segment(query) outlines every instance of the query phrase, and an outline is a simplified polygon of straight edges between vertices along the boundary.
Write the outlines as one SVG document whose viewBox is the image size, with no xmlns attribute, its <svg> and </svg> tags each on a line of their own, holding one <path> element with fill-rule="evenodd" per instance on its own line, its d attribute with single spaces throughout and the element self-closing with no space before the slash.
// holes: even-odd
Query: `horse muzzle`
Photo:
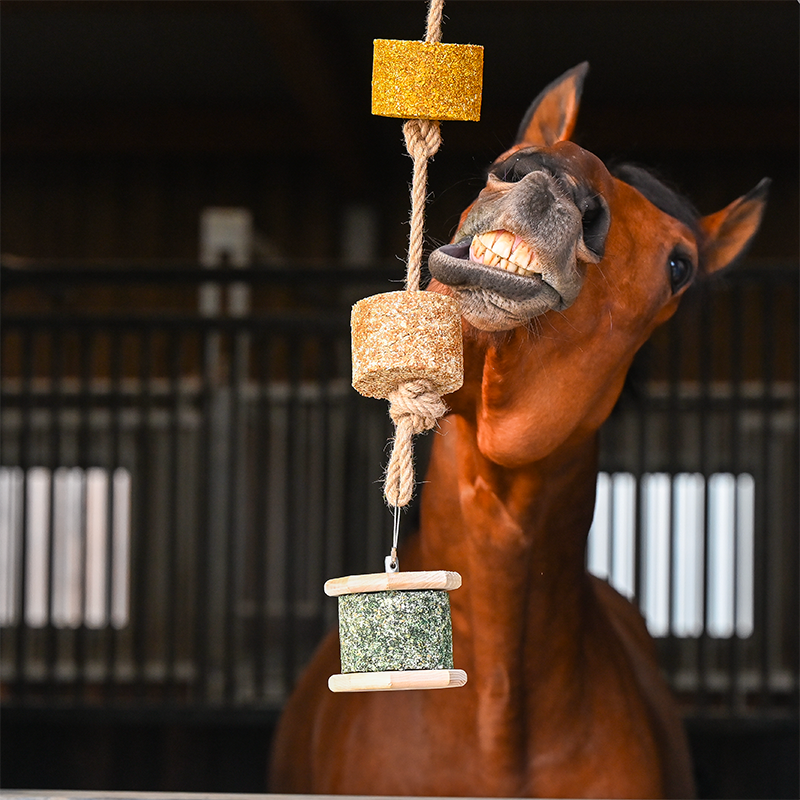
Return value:
<svg viewBox="0 0 800 800">
<path fill-rule="evenodd" d="M 461 301 L 463 314 L 472 325 L 483 330 L 503 330 L 523 325 L 532 318 L 550 310 L 564 311 L 575 301 L 582 286 L 585 263 L 598 263 L 601 258 L 610 219 L 605 201 L 569 175 L 558 175 L 540 165 L 515 180 L 502 179 L 492 172 L 485 188 L 471 209 L 456 236 L 455 243 L 439 248 L 430 255 L 429 271 L 439 282 L 452 288 Z"/>
</svg>

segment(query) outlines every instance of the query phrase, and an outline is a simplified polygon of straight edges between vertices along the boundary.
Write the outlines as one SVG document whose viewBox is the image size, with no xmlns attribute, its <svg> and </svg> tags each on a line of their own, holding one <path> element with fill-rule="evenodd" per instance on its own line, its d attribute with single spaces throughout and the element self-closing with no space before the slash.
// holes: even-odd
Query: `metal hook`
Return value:
<svg viewBox="0 0 800 800">
<path fill-rule="evenodd" d="M 397 550 L 399 534 L 400 516 L 400 507 L 394 506 L 393 515 L 393 542 L 390 555 L 385 557 L 385 571 L 388 573 L 394 573 L 399 571 L 399 561 L 397 555 Z"/>
</svg>

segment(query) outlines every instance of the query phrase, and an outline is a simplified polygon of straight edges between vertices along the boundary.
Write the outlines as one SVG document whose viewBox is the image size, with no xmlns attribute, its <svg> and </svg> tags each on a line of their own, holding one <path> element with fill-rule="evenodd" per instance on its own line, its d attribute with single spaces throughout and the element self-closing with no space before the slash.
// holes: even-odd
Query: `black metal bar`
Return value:
<svg viewBox="0 0 800 800">
<path fill-rule="evenodd" d="M 320 527 L 322 538 L 319 572 L 312 579 L 321 599 L 319 615 L 315 621 L 314 634 L 315 638 L 321 639 L 326 629 L 325 611 L 322 588 L 327 578 L 336 576 L 330 574 L 329 565 L 333 560 L 330 549 L 337 544 L 331 534 L 334 523 L 331 518 L 333 503 L 330 493 L 331 470 L 330 465 L 330 448 L 331 440 L 330 417 L 332 412 L 331 393 L 331 385 L 336 373 L 336 340 L 329 338 L 318 342 L 317 372 L 316 380 L 321 390 L 321 434 L 322 448 L 319 456 L 322 460 L 320 472 L 321 506 L 316 512 L 322 517 Z M 314 447 L 318 447 L 319 442 L 313 442 Z"/>
<path fill-rule="evenodd" d="M 297 560 L 296 545 L 298 534 L 298 507 L 296 489 L 298 478 L 297 452 L 296 448 L 298 440 L 297 424 L 299 417 L 300 382 L 302 365 L 302 341 L 293 336 L 288 339 L 286 348 L 288 361 L 287 366 L 289 385 L 287 404 L 287 458 L 286 469 L 288 480 L 285 502 L 285 515 L 287 530 L 287 537 L 285 543 L 284 595 L 283 654 L 283 673 L 282 678 L 285 696 L 288 696 L 295 683 L 297 639 L 297 631 L 295 582 L 297 573 Z"/>
<path fill-rule="evenodd" d="M 152 393 L 152 362 L 153 330 L 149 328 L 140 332 L 139 353 L 139 385 L 138 402 L 139 424 L 137 435 L 137 485 L 134 489 L 135 497 L 131 547 L 132 588 L 131 605 L 131 618 L 134 632 L 133 641 L 134 696 L 143 700 L 147 695 L 146 667 L 148 655 L 148 629 L 150 625 L 148 595 L 148 564 L 151 548 L 151 483 L 150 428 L 153 402 Z"/>
<path fill-rule="evenodd" d="M 642 604 L 642 577 L 644 552 L 642 519 L 644 508 L 644 474 L 650 470 L 647 459 L 648 447 L 648 428 L 649 406 L 647 401 L 650 373 L 650 361 L 647 355 L 649 351 L 648 344 L 637 361 L 639 390 L 636 405 L 637 447 L 635 455 L 635 466 L 634 473 L 636 480 L 635 536 L 634 573 L 634 595 L 640 608 Z"/>
<path fill-rule="evenodd" d="M 795 410 L 790 432 L 790 447 L 789 462 L 795 468 L 789 485 L 797 487 L 800 483 L 800 415 L 796 412 L 800 406 L 800 297 L 796 287 L 788 306 L 793 310 L 789 324 L 790 340 L 794 346 L 789 358 L 790 370 L 790 381 L 793 388 L 790 398 L 790 407 Z M 796 565 L 800 564 L 800 497 L 798 492 L 789 492 L 788 504 L 789 514 L 789 528 L 788 532 L 789 551 L 787 555 L 786 563 Z M 800 709 L 800 646 L 796 643 L 788 655 L 788 671 L 793 680 L 793 685 L 788 698 L 789 709 Z M 800 628 L 798 617 L 800 613 L 800 579 L 788 580 L 789 595 L 786 599 L 786 606 L 791 616 L 786 629 L 796 631 Z"/>
<path fill-rule="evenodd" d="M 363 434 L 363 420 L 359 413 L 360 397 L 354 390 L 347 394 L 345 400 L 345 438 L 344 469 L 347 476 L 344 491 L 345 495 L 344 512 L 344 533 L 342 551 L 342 564 L 344 573 L 352 571 L 354 565 L 358 563 L 358 546 L 364 538 L 366 517 L 363 490 L 365 484 L 363 459 L 360 458 L 359 442 Z"/>
<path fill-rule="evenodd" d="M 22 599 L 19 595 L 19 566 L 12 563 L 9 567 L 14 593 L 9 597 L 10 605 L 5 626 L 0 627 L 0 664 L 7 663 L 13 659 L 13 653 L 10 657 L 6 652 L 11 643 L 10 630 L 17 626 L 21 625 L 20 615 L 22 610 Z M 7 330 L 0 324 L 0 468 L 8 463 L 10 492 L 14 491 L 11 468 L 12 460 L 6 460 L 6 408 L 5 391 L 6 369 L 6 349 L 8 345 Z M 16 549 L 21 563 L 25 563 L 21 549 L 22 541 L 20 541 Z M 9 520 L 9 532 L 12 537 L 16 534 L 13 520 Z M 19 531 L 20 539 L 24 540 L 24 531 Z"/>
<path fill-rule="evenodd" d="M 682 437 L 679 412 L 681 404 L 682 354 L 683 337 L 679 320 L 675 319 L 669 329 L 667 363 L 668 396 L 666 402 L 667 416 L 667 461 L 670 480 L 669 487 L 670 527 L 668 565 L 668 602 L 667 625 L 668 635 L 665 651 L 665 667 L 674 679 L 679 662 L 681 642 L 676 638 L 675 629 L 676 568 L 675 515 L 675 479 L 679 470 L 678 458 Z M 689 313 L 688 303 L 678 313 L 683 317 Z"/>
<path fill-rule="evenodd" d="M 606 580 L 612 584 L 614 562 L 618 544 L 615 540 L 614 532 L 615 530 L 615 521 L 619 512 L 616 506 L 614 487 L 614 476 L 619 470 L 619 466 L 618 462 L 619 454 L 615 446 L 614 459 L 614 467 L 608 473 L 609 482 L 608 513 L 607 521 L 608 539 L 606 544 L 607 572 Z M 612 437 L 616 442 L 618 437 Z"/>
<path fill-rule="evenodd" d="M 103 689 L 103 694 L 106 700 L 112 702 L 117 698 L 118 686 L 115 676 L 119 654 L 118 641 L 118 633 L 113 624 L 113 616 L 115 540 L 114 520 L 115 486 L 115 472 L 121 465 L 122 411 L 123 407 L 122 392 L 123 358 L 122 331 L 110 332 L 109 365 L 109 389 L 108 404 L 110 416 L 109 423 L 109 444 L 107 509 L 106 522 L 108 534 L 108 552 L 106 574 L 107 595 L 106 600 L 107 638 L 108 642 L 105 666 L 105 683 Z"/>
<path fill-rule="evenodd" d="M 619 512 L 616 501 L 615 494 L 615 475 L 620 472 L 619 457 L 619 451 L 615 445 L 613 467 L 607 472 L 608 486 L 606 524 L 607 528 L 606 557 L 607 569 L 606 580 L 612 584 L 614 562 L 618 544 L 615 540 L 614 534 L 615 528 L 615 522 Z"/>
<path fill-rule="evenodd" d="M 246 343 L 239 334 L 228 340 L 228 383 L 229 399 L 227 460 L 226 571 L 225 579 L 226 601 L 226 621 L 223 642 L 223 697 L 231 705 L 236 698 L 237 682 L 236 668 L 241 637 L 240 617 L 238 611 L 241 598 L 240 582 L 242 561 L 240 554 L 241 531 L 239 510 L 237 500 L 241 479 L 239 473 L 240 456 L 239 452 L 240 436 L 240 394 L 242 378 L 242 360 L 246 355 Z"/>
<path fill-rule="evenodd" d="M 371 572 L 382 569 L 385 555 L 387 555 L 391 546 L 392 514 L 384 499 L 382 474 L 388 459 L 389 441 L 393 439 L 395 431 L 389 419 L 385 402 L 365 398 L 365 420 L 367 424 L 367 448 L 364 457 L 365 475 L 364 486 L 367 492 L 367 514 L 365 527 L 356 533 L 364 540 L 364 557 L 362 569 Z M 402 541 L 399 557 L 402 561 Z M 401 529 L 403 516 L 401 511 Z"/>
<path fill-rule="evenodd" d="M 761 527 L 757 534 L 756 561 L 757 589 L 756 594 L 762 598 L 759 626 L 762 633 L 759 656 L 760 684 L 757 701 L 762 712 L 766 712 L 770 704 L 770 694 L 769 690 L 771 661 L 770 647 L 773 630 L 770 574 L 771 544 L 771 510 L 772 478 L 771 473 L 773 418 L 768 402 L 772 397 L 774 389 L 774 354 L 775 330 L 772 309 L 772 287 L 770 292 L 762 290 L 760 308 L 762 317 L 761 346 L 761 362 L 763 373 L 763 390 L 762 399 L 766 402 L 763 411 L 762 451 L 761 455 L 764 474 L 761 493 Z"/>
<path fill-rule="evenodd" d="M 183 607 L 183 599 L 179 590 L 177 547 L 178 540 L 181 496 L 180 491 L 181 487 L 179 457 L 180 447 L 181 381 L 181 336 L 178 330 L 173 329 L 169 334 L 168 368 L 171 405 L 169 409 L 169 446 L 168 459 L 170 492 L 168 498 L 166 552 L 166 583 L 164 595 L 167 603 L 164 625 L 165 690 L 167 698 L 176 698 L 176 654 L 177 618 Z"/>
<path fill-rule="evenodd" d="M 84 261 L 76 262 L 66 260 L 31 262 L 21 266 L 11 266 L 6 255 L 0 267 L 0 281 L 8 291 L 20 286 L 68 284 L 72 286 L 91 283 L 152 285 L 177 284 L 198 284 L 209 282 L 224 284 L 244 282 L 249 284 L 334 285 L 364 285 L 387 289 L 386 284 L 402 283 L 403 277 L 395 262 L 374 265 L 364 269 L 341 266 L 333 263 L 296 262 L 290 267 L 266 264 L 248 268 L 206 268 L 192 261 L 175 261 L 156 263 L 152 261 L 116 262 L 108 260 L 88 267 Z"/>
<path fill-rule="evenodd" d="M 254 594 L 255 618 L 253 628 L 254 634 L 254 651 L 253 655 L 255 692 L 257 700 L 266 698 L 268 690 L 268 662 L 266 654 L 271 642 L 271 631 L 268 586 L 268 538 L 269 526 L 268 489 L 271 479 L 270 448 L 271 444 L 270 417 L 271 411 L 270 392 L 271 378 L 270 369 L 271 339 L 263 338 L 253 342 L 256 373 L 259 377 L 255 414 L 255 425 L 254 438 L 257 443 L 254 461 L 255 474 L 254 479 L 255 494 L 254 503 L 254 541 L 255 579 Z"/>
<path fill-rule="evenodd" d="M 737 479 L 742 467 L 741 444 L 741 427 L 743 368 L 741 355 L 743 351 L 743 326 L 732 323 L 742 317 L 743 304 L 741 283 L 729 286 L 730 310 L 732 322 L 729 338 L 730 399 L 729 426 L 731 443 L 730 463 L 733 474 Z M 738 615 L 740 587 L 738 577 L 741 557 L 739 536 L 735 534 L 733 552 L 733 568 L 734 628 L 727 647 L 729 682 L 727 701 L 727 711 L 732 717 L 736 711 L 739 699 L 745 707 L 744 688 L 741 683 L 742 648 L 737 628 L 739 623 Z M 739 516 L 739 502 L 734 503 L 734 533 L 738 534 L 742 521 Z"/>
<path fill-rule="evenodd" d="M 708 592 L 710 568 L 709 561 L 709 502 L 710 498 L 709 485 L 710 472 L 708 455 L 709 449 L 709 398 L 711 378 L 711 359 L 713 352 L 714 342 L 711 321 L 714 317 L 714 295 L 703 286 L 695 299 L 702 311 L 699 315 L 699 387 L 698 410 L 699 432 L 699 471 L 703 478 L 704 515 L 701 552 L 703 571 L 700 630 L 697 644 L 696 667 L 698 678 L 698 690 L 696 698 L 696 710 L 702 714 L 708 706 L 709 638 L 707 627 L 708 621 Z"/>
<path fill-rule="evenodd" d="M 319 313 L 274 312 L 267 314 L 257 314 L 247 317 L 228 317 L 216 319 L 176 314 L 160 314 L 66 315 L 52 316 L 45 314 L 4 314 L 2 323 L 6 329 L 43 328 L 56 331 L 79 331 L 85 329 L 137 329 L 150 332 L 176 329 L 188 331 L 233 333 L 242 332 L 273 331 L 278 334 L 329 335 L 341 334 L 348 331 L 348 319 L 343 312 Z"/>
<path fill-rule="evenodd" d="M 96 331 L 84 330 L 80 338 L 80 356 L 78 402 L 79 423 L 78 438 L 78 462 L 83 472 L 84 498 L 83 508 L 85 516 L 88 469 L 92 464 L 91 441 L 92 382 L 94 348 L 96 343 Z M 79 625 L 72 635 L 74 642 L 74 659 L 76 667 L 75 696 L 83 700 L 87 689 L 86 672 L 87 632 L 86 617 L 87 607 L 86 603 L 87 551 L 87 530 L 84 519 L 80 564 L 80 610 L 81 620 Z"/>
<path fill-rule="evenodd" d="M 48 553 L 47 557 L 48 573 L 46 600 L 47 627 L 45 631 L 45 655 L 47 695 L 50 699 L 56 697 L 56 669 L 59 641 L 58 632 L 53 621 L 54 575 L 56 565 L 54 556 L 56 507 L 55 502 L 56 471 L 62 464 L 62 442 L 63 436 L 61 425 L 63 419 L 64 399 L 63 386 L 65 369 L 64 336 L 53 337 L 53 356 L 51 366 L 51 373 L 53 404 L 50 421 L 50 449 L 48 466 L 50 474 L 49 520 Z"/>
<path fill-rule="evenodd" d="M 615 529 L 615 520 L 619 515 L 614 496 L 614 475 L 623 470 L 618 445 L 621 438 L 620 432 L 622 411 L 620 407 L 624 405 L 625 400 L 620 399 L 610 417 L 606 422 L 607 429 L 606 433 L 608 441 L 615 443 L 609 446 L 609 468 L 608 472 L 609 478 L 608 519 L 608 536 L 606 551 L 606 555 L 608 567 L 607 574 L 607 581 L 613 585 L 613 573 L 615 558 L 619 544 L 615 539 L 614 533 Z"/>
<path fill-rule="evenodd" d="M 33 390 L 34 364 L 33 331 L 29 329 L 23 337 L 21 350 L 21 364 L 22 376 L 21 397 L 23 401 L 21 409 L 21 422 L 19 446 L 19 463 L 23 473 L 23 482 L 20 547 L 21 568 L 20 573 L 19 612 L 16 629 L 15 656 L 15 676 L 11 691 L 13 700 L 24 700 L 27 693 L 27 646 L 29 639 L 29 629 L 26 623 L 28 577 L 27 560 L 29 556 L 27 530 L 29 522 L 28 515 L 28 500 L 30 489 L 29 479 L 30 469 L 33 465 L 31 451 L 33 407 L 31 401 Z M 7 340 L 4 334 L 3 341 Z"/>
<path fill-rule="evenodd" d="M 193 654 L 194 676 L 192 697 L 197 702 L 208 701 L 210 689 L 209 677 L 209 638 L 208 634 L 210 619 L 209 580 L 210 568 L 209 561 L 211 502 L 213 473 L 212 396 L 216 365 L 213 353 L 217 340 L 217 333 L 207 328 L 202 331 L 200 351 L 201 386 L 200 390 L 201 426 L 199 440 L 201 463 L 198 483 L 199 493 L 197 498 L 198 512 L 198 528 L 196 538 L 194 624 L 194 649 Z"/>
</svg>

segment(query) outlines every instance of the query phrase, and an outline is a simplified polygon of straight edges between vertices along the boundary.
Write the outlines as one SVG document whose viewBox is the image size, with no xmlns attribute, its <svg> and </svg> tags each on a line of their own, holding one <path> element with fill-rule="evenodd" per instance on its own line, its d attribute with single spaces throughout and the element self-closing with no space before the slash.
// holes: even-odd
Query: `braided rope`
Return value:
<svg viewBox="0 0 800 800">
<path fill-rule="evenodd" d="M 427 198 L 427 177 L 428 161 L 440 149 L 441 137 L 438 121 L 432 120 L 413 119 L 405 122 L 403 128 L 407 150 L 413 159 L 413 172 L 411 194 L 412 206 L 406 284 L 407 291 L 419 291 L 422 264 L 424 235 L 424 211 Z"/>
<path fill-rule="evenodd" d="M 448 409 L 428 380 L 419 380 L 405 383 L 389 394 L 390 414 L 396 428 L 395 442 L 387 469 L 385 496 L 390 505 L 397 507 L 408 505 L 413 494 L 414 480 L 412 436 L 434 428 L 439 419 Z"/>
<path fill-rule="evenodd" d="M 430 0 L 426 23 L 426 42 L 440 42 L 442 37 L 442 24 L 444 0 Z"/>
<path fill-rule="evenodd" d="M 413 436 L 435 427 L 438 418 L 446 413 L 447 408 L 430 382 L 422 380 L 403 384 L 389 395 L 391 417 L 395 425 L 395 436 L 384 484 L 384 495 L 388 504 L 396 508 L 408 505 L 414 492 Z M 406 282 L 406 291 L 419 291 L 420 286 L 424 238 L 424 216 L 427 197 L 427 164 L 441 146 L 440 126 L 437 120 L 414 119 L 405 121 L 403 129 L 407 151 L 414 161 L 411 192 L 411 215 Z M 444 0 L 430 0 L 427 19 L 426 42 L 440 42 Z"/>
</svg>

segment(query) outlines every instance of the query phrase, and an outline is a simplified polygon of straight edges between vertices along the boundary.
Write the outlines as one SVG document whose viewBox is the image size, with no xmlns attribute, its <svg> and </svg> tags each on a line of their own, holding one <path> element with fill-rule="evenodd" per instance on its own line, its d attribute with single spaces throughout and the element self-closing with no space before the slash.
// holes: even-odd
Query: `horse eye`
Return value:
<svg viewBox="0 0 800 800">
<path fill-rule="evenodd" d="M 682 256 L 673 254 L 670 258 L 668 264 L 672 293 L 676 292 L 688 283 L 692 276 L 693 272 L 693 266 L 691 260 Z"/>
</svg>

